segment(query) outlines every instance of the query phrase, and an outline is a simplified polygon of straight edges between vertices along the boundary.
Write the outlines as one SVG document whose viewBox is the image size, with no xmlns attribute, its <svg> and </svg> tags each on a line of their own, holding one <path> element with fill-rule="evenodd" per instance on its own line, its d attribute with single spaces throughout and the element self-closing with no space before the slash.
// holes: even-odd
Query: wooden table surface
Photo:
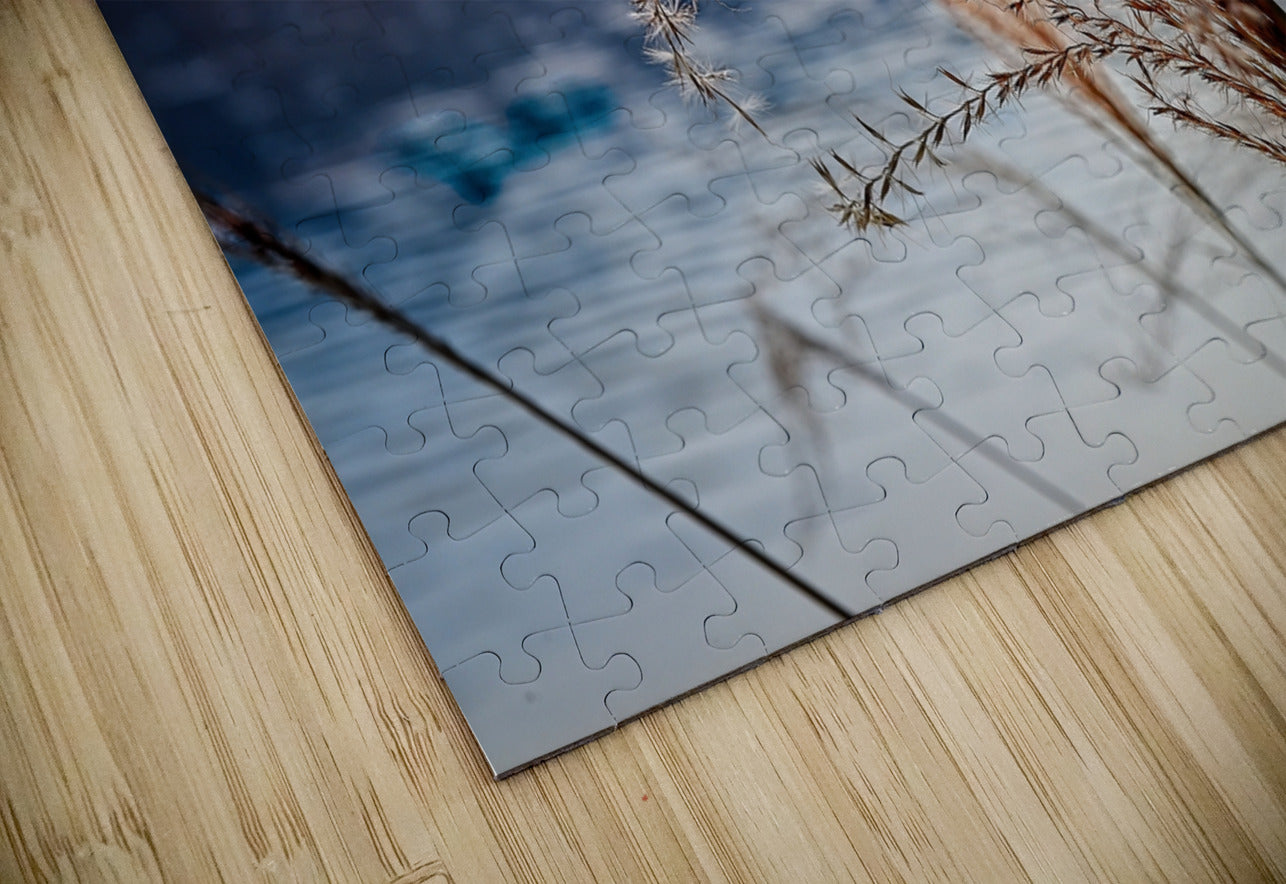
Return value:
<svg viewBox="0 0 1286 884">
<path fill-rule="evenodd" d="M 639 879 L 1286 879 L 1286 432 L 1279 430 L 996 560 L 505 782 L 494 783 L 305 421 L 95 8 L 82 2 L 0 2 L 0 728 L 0 879 L 357 880 Z"/>
</svg>

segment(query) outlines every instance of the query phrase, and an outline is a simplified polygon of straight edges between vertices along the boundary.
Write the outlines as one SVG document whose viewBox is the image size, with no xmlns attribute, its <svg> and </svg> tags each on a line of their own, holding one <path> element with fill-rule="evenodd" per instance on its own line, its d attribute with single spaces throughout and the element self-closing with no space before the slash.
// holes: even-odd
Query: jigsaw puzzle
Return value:
<svg viewBox="0 0 1286 884">
<path fill-rule="evenodd" d="M 766 136 L 683 101 L 646 56 L 627 2 L 452 2 L 448 4 L 103 3 L 102 10 L 190 183 L 276 231 L 312 261 L 370 293 L 381 309 L 364 309 L 228 240 L 228 258 L 291 384 L 495 774 L 508 774 L 1012 546 L 1286 419 L 1286 293 L 1280 268 L 1260 266 L 1156 177 L 1129 147 L 1045 93 L 998 113 L 954 168 L 924 180 L 919 212 L 902 231 L 858 236 L 835 223 L 808 160 L 832 149 L 870 154 L 871 140 L 852 114 L 895 128 L 910 125 L 894 90 L 940 91 L 939 67 L 982 71 L 989 58 L 933 1 L 782 2 L 767 0 L 702 7 L 701 52 L 738 70 L 739 86 L 763 97 Z M 1286 181 L 1268 163 L 1161 125 L 1156 129 L 1260 252 L 1280 256 Z M 443 340 L 497 383 L 483 382 L 406 331 L 413 326 Z"/>
</svg>

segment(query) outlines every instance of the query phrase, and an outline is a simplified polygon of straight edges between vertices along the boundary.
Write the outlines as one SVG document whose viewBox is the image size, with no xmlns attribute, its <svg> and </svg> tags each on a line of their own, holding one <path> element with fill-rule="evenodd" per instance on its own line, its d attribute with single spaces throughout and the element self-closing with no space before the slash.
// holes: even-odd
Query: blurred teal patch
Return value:
<svg viewBox="0 0 1286 884">
<path fill-rule="evenodd" d="M 572 145 L 582 138 L 593 137 L 611 128 L 616 101 L 610 89 L 602 83 L 575 83 L 545 94 L 525 94 L 514 99 L 505 109 L 505 128 L 483 121 L 470 121 L 457 111 L 448 111 L 399 125 L 385 137 L 402 161 L 414 167 L 422 175 L 442 181 L 470 204 L 488 203 L 501 192 L 505 179 L 516 169 Z"/>
</svg>

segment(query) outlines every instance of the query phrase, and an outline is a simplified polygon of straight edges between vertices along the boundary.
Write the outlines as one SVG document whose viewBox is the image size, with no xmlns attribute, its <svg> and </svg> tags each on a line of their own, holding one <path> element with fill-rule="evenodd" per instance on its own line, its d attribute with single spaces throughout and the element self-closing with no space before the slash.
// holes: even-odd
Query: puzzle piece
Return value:
<svg viewBox="0 0 1286 884">
<path fill-rule="evenodd" d="M 1126 357 L 1117 357 L 1104 363 L 1100 371 L 1101 378 L 1117 389 L 1118 394 L 1109 400 L 1071 410 L 1072 416 L 1086 441 L 1097 446 L 1113 431 L 1120 432 L 1133 443 L 1139 455 L 1133 463 L 1115 465 L 1108 474 L 1123 492 L 1139 488 L 1203 456 L 1202 452 L 1222 449 L 1244 438 L 1239 428 L 1231 423 L 1221 423 L 1209 433 L 1199 433 L 1187 418 L 1193 408 L 1214 401 L 1214 392 L 1185 366 L 1178 366 L 1156 379 L 1141 376 L 1136 364 Z"/>
<path fill-rule="evenodd" d="M 1074 408 L 1114 398 L 1114 387 L 1096 371 L 1107 360 L 1125 354 L 1151 378 L 1158 378 L 1175 365 L 1174 356 L 1146 333 L 1138 319 L 1153 303 L 1148 292 L 1137 290 L 1130 296 L 1116 295 L 1102 270 L 1095 270 L 1057 281 L 1065 300 L 1047 314 L 1042 309 L 1043 304 L 1034 294 L 1022 295 L 998 311 L 1020 333 L 1021 343 L 995 351 L 995 362 L 1002 371 L 1016 378 L 1038 368 L 1050 374 L 1065 405 Z"/>
<path fill-rule="evenodd" d="M 864 611 L 881 606 L 883 600 L 870 588 L 869 577 L 876 572 L 893 570 L 898 564 L 898 552 L 895 542 L 884 538 L 871 539 L 857 549 L 849 549 L 842 544 L 831 513 L 824 513 L 790 522 L 785 528 L 785 534 L 803 549 L 802 559 L 791 569 L 812 585 L 829 588 L 848 611 Z"/>
<path fill-rule="evenodd" d="M 407 414 L 442 402 L 440 388 L 419 373 L 384 378 L 384 351 L 401 346 L 412 346 L 404 336 L 333 301 L 320 302 L 309 310 L 308 321 L 324 331 L 322 339 L 315 344 L 278 355 L 281 366 L 297 395 L 314 400 L 309 419 L 323 446 L 334 443 L 374 426 L 380 427 L 391 451 L 408 454 L 422 447 L 424 438 L 407 425 Z M 337 389 L 351 390 L 353 394 L 372 397 L 371 409 L 353 409 L 348 397 L 324 394 Z M 354 389 L 362 378 L 368 386 L 360 394 Z"/>
<path fill-rule="evenodd" d="M 817 434 L 818 420 L 813 413 L 823 414 L 843 408 L 846 394 L 830 382 L 829 374 L 838 367 L 858 366 L 872 372 L 876 371 L 874 354 L 861 346 L 867 341 L 860 338 L 852 345 L 849 336 L 833 334 L 825 335 L 812 334 L 802 342 L 796 337 L 797 328 L 771 315 L 757 327 L 755 338 L 761 349 L 759 359 L 730 367 L 729 373 L 736 383 L 773 415 L 791 415 L 804 425 L 808 433 Z M 855 323 L 846 330 L 853 331 L 860 327 Z"/>
<path fill-rule="evenodd" d="M 499 568 L 511 585 L 524 589 L 546 574 L 558 580 L 568 621 L 578 623 L 626 613 L 630 600 L 615 588 L 615 576 L 635 561 L 651 566 L 663 591 L 675 588 L 695 575 L 701 563 L 670 533 L 665 522 L 673 507 L 644 491 L 614 470 L 599 468 L 581 479 L 598 501 L 594 509 L 584 516 L 566 517 L 559 513 L 553 492 L 542 491 L 510 510 L 513 516 L 536 539 L 535 549 L 508 557 Z M 579 550 L 574 558 L 567 556 L 568 549 Z"/>
<path fill-rule="evenodd" d="M 1269 231 L 1280 229 L 1286 219 L 1286 187 L 1277 187 L 1247 202 L 1245 206 L 1235 206 L 1229 213 L 1229 217 L 1239 229 L 1244 229 L 1248 226 L 1254 229 Z M 1244 218 L 1247 224 L 1236 223 Z"/>
<path fill-rule="evenodd" d="M 496 776 L 504 775 L 566 747 L 614 728 L 616 724 L 604 700 L 611 692 L 635 689 L 641 682 L 642 674 L 637 664 L 625 654 L 613 654 L 598 670 L 584 665 L 570 627 L 532 633 L 523 642 L 522 649 L 540 663 L 539 675 L 531 681 L 511 684 L 500 677 L 499 661 L 493 653 L 483 653 L 441 673 L 476 736 L 487 746 L 487 760 Z M 596 702 L 585 703 L 585 697 L 601 698 Z"/>
<path fill-rule="evenodd" d="M 1111 433 L 1097 446 L 1084 442 L 1066 410 L 1028 418 L 1026 427 L 1039 438 L 1042 445 L 1041 457 L 1034 460 L 1016 460 L 998 435 L 984 440 L 957 460 L 961 468 L 987 491 L 986 501 L 965 503 L 956 513 L 958 524 L 974 537 L 984 537 L 998 527 L 1013 535 L 1039 533 L 1118 497 L 1121 491 L 1108 477 L 1113 468 L 1134 463 L 1139 455 L 1133 444 L 1121 433 Z"/>
<path fill-rule="evenodd" d="M 599 459 L 561 433 L 506 402 L 503 397 L 491 396 L 452 403 L 451 413 L 454 428 L 464 436 L 490 425 L 501 431 L 506 446 L 499 456 L 478 460 L 473 471 L 494 499 L 509 510 L 541 491 L 553 491 L 558 497 L 557 511 L 568 516 L 581 516 L 596 507 L 597 497 L 581 483 L 582 476 L 602 465 Z M 547 375 L 535 372 L 529 351 L 515 350 L 500 360 L 501 373 L 513 379 L 515 388 L 557 414 L 565 414 L 578 398 L 602 389 L 584 367 L 575 361 Z M 609 425 L 595 439 L 626 459 L 632 459 L 632 450 L 624 430 Z M 511 452 L 522 456 L 510 457 Z"/>
<path fill-rule="evenodd" d="M 545 576 L 523 589 L 516 589 L 504 580 L 494 564 L 509 556 L 533 550 L 535 540 L 512 518 L 504 515 L 467 536 L 452 535 L 448 518 L 437 511 L 416 515 L 409 523 L 409 532 L 422 541 L 426 550 L 423 556 L 390 569 L 390 574 L 440 670 L 448 669 L 484 651 L 499 656 L 501 678 L 510 683 L 534 681 L 540 674 L 540 663 L 523 650 L 523 640 L 533 631 L 556 628 L 567 624 L 557 581 Z M 472 575 L 468 580 L 442 579 L 446 561 Z"/>
<path fill-rule="evenodd" d="M 265 334 L 279 359 L 299 350 L 321 343 L 325 337 L 325 329 L 310 319 L 312 311 L 319 303 L 317 295 L 312 288 L 299 281 L 284 282 L 272 288 L 272 297 L 261 298 L 268 286 L 256 284 L 268 271 L 243 259 L 232 257 L 228 263 L 237 277 L 250 283 L 247 296 Z"/>
<path fill-rule="evenodd" d="M 603 283 L 611 268 L 626 265 L 637 250 L 653 248 L 656 238 L 641 224 L 631 222 L 609 239 L 592 234 L 590 217 L 578 214 L 558 219 L 555 226 L 569 234 L 568 247 L 562 251 L 520 262 L 520 270 L 528 290 L 534 293 L 544 290 L 581 292 L 576 298 L 589 311 L 555 318 L 549 330 L 575 354 L 585 354 L 618 332 L 629 331 L 634 335 L 640 351 L 647 355 L 659 355 L 673 345 L 673 337 L 654 323 L 642 325 L 634 321 L 637 304 L 643 300 L 656 306 L 657 314 L 689 305 L 690 297 L 682 274 L 667 271 L 649 282 L 630 277 L 619 288 L 604 288 Z"/>
<path fill-rule="evenodd" d="M 771 475 L 785 476 L 804 466 L 816 472 L 826 504 L 833 512 L 879 501 L 883 489 L 868 479 L 867 464 L 896 451 L 914 481 L 923 481 L 936 474 L 950 462 L 946 452 L 914 422 L 915 412 L 939 407 L 943 404 L 938 388 L 930 381 L 917 377 L 902 387 L 895 387 L 870 367 L 837 368 L 828 376 L 831 383 L 844 394 L 844 406 L 816 416 L 817 433 L 793 435 L 785 444 L 764 447 L 760 465 Z"/>
<path fill-rule="evenodd" d="M 415 261 L 392 262 L 366 267 L 363 277 L 391 303 L 402 305 L 416 297 L 437 292 L 446 296 L 437 300 L 458 307 L 475 306 L 485 301 L 489 294 L 510 298 L 524 290 L 516 276 L 511 275 L 502 283 L 496 280 L 500 268 L 515 261 L 514 243 L 503 223 L 483 222 L 466 231 L 453 223 L 453 217 L 444 217 L 442 192 L 418 187 L 401 195 L 393 213 L 374 207 L 368 211 L 345 210 L 340 213 L 355 224 L 370 226 L 376 218 L 384 217 L 386 225 L 390 216 L 412 228 L 399 235 L 400 253 L 410 256 L 442 248 L 443 254 L 430 273 Z M 421 296 L 421 309 L 428 309 L 431 302 Z M 434 219 L 431 223 L 415 223 L 426 217 Z M 479 276 L 474 273 L 480 268 L 489 268 Z"/>
<path fill-rule="evenodd" d="M 462 307 L 451 305 L 439 297 L 414 297 L 402 305 L 403 314 L 420 327 L 434 332 L 458 350 L 472 354 L 477 363 L 494 375 L 502 358 L 519 348 L 530 354 L 535 371 L 544 374 L 556 371 L 572 361 L 572 353 L 553 335 L 539 336 L 530 334 L 530 328 L 546 328 L 558 318 L 575 315 L 580 309 L 579 301 L 569 292 L 556 290 L 540 297 L 529 297 L 520 289 L 497 290 L 489 301 Z M 390 345 L 387 355 L 387 370 L 396 377 L 412 377 L 419 365 L 432 361 L 432 356 L 419 342 L 402 340 Z M 443 375 L 443 393 L 449 402 L 477 394 L 477 381 L 451 382 L 455 375 Z"/>
<path fill-rule="evenodd" d="M 1175 266 L 1170 287 L 1155 290 L 1153 294 L 1157 308 L 1141 317 L 1140 321 L 1147 332 L 1183 361 L 1208 344 L 1214 334 L 1229 348 L 1228 356 L 1243 364 L 1261 359 L 1266 352 L 1263 343 L 1246 332 L 1248 325 L 1281 316 L 1270 284 L 1256 274 L 1232 274 L 1241 277 L 1231 284 L 1226 284 L 1209 272 L 1198 276 Z M 1210 266 L 1219 267 L 1219 261 Z"/>
<path fill-rule="evenodd" d="M 870 244 L 858 242 L 818 262 L 834 280 L 848 280 L 840 297 L 814 305 L 814 314 L 823 325 L 840 326 L 852 316 L 860 319 L 870 334 L 877 352 L 886 359 L 919 351 L 923 343 L 904 329 L 909 314 L 928 312 L 939 316 L 948 334 L 960 335 L 993 313 L 991 308 L 959 278 L 961 268 L 980 264 L 985 255 L 978 242 L 970 237 L 957 237 L 947 246 L 925 243 L 908 245 L 904 260 L 917 268 L 914 274 L 904 272 L 903 262 L 869 261 Z"/>
<path fill-rule="evenodd" d="M 1067 293 L 1057 288 L 1057 280 L 1074 277 L 1096 267 L 1106 268 L 1109 281 L 1122 276 L 1139 261 L 1143 253 L 1120 235 L 1110 242 L 1098 241 L 1079 226 L 1089 218 L 1045 181 L 1019 167 L 1002 165 L 1004 160 L 989 153 L 972 160 L 980 167 L 961 178 L 961 188 L 977 200 L 960 199 L 940 221 L 948 229 L 976 223 L 974 213 L 985 216 L 994 229 L 1005 230 L 1005 251 L 1014 257 L 1011 272 L 999 273 L 984 263 L 960 268 L 958 275 L 992 309 L 1001 309 L 1023 294 L 1033 294 L 1041 301 L 1046 313 L 1054 314 L 1067 300 Z M 1139 277 L 1131 276 L 1127 293 Z"/>
<path fill-rule="evenodd" d="M 923 481 L 910 479 L 906 464 L 895 456 L 876 459 L 865 469 L 871 481 L 883 491 L 883 497 L 874 503 L 832 513 L 841 544 L 848 550 L 863 550 L 872 540 L 885 539 L 895 544 L 899 558 L 895 568 L 875 571 L 868 576 L 868 583 L 882 601 L 893 598 L 1016 543 L 1017 537 L 1003 525 L 996 525 L 980 539 L 960 530 L 954 514 L 964 505 L 981 503 L 987 499 L 987 491 L 955 463 Z"/>
<path fill-rule="evenodd" d="M 708 276 L 718 279 L 732 279 L 735 267 L 742 257 L 737 248 L 703 250 L 681 235 L 679 231 L 689 230 L 702 219 L 711 218 L 723 210 L 724 201 L 704 201 L 696 200 L 685 194 L 674 194 L 636 215 L 640 221 L 655 237 L 655 246 L 636 252 L 631 258 L 631 266 L 645 281 L 654 279 L 667 270 L 683 273 L 685 277 L 690 273 L 696 278 Z"/>
<path fill-rule="evenodd" d="M 489 83 L 495 73 L 499 91 L 512 90 L 515 79 L 506 62 L 520 62 L 527 55 L 509 14 L 515 8 L 484 4 L 426 4 L 422 6 L 385 4 L 372 9 L 382 28 L 382 39 L 357 40 L 353 46 L 354 56 L 363 62 L 385 58 L 394 58 L 402 69 L 404 79 L 428 106 L 432 106 L 437 93 L 447 89 L 462 91 Z"/>
<path fill-rule="evenodd" d="M 1202 433 L 1219 432 L 1224 421 L 1231 421 L 1245 437 L 1253 436 L 1273 426 L 1286 398 L 1283 383 L 1286 379 L 1286 321 L 1277 319 L 1251 326 L 1258 333 L 1274 333 L 1266 342 L 1265 353 L 1258 359 L 1248 363 L 1240 360 L 1241 353 L 1222 340 L 1211 341 L 1185 362 L 1186 367 L 1211 388 L 1215 398 L 1209 402 L 1196 404 L 1189 410 L 1188 415 L 1194 427 Z"/>
<path fill-rule="evenodd" d="M 775 414 L 782 407 L 790 409 L 797 404 L 797 398 L 784 395 L 794 387 L 805 393 L 808 408 L 822 413 L 843 407 L 844 393 L 829 382 L 827 375 L 835 368 L 858 365 L 870 367 L 878 359 L 864 326 L 857 320 L 834 329 L 804 325 L 791 318 L 793 305 L 807 316 L 807 307 L 792 299 L 795 294 L 808 297 L 802 286 L 791 285 L 788 289 L 760 289 L 753 298 L 705 306 L 698 311 L 702 325 L 716 335 L 740 331 L 752 337 L 760 350 L 756 360 L 735 364 L 728 369 L 729 376 L 756 401 Z M 795 281 L 807 279 L 807 272 Z"/>
<path fill-rule="evenodd" d="M 1036 460 L 1042 456 L 1042 445 L 1026 426 L 1027 418 L 1062 407 L 1061 399 L 1047 371 L 1032 369 L 1018 379 L 1000 372 L 993 356 L 1001 348 L 1018 344 L 1018 333 L 996 314 L 988 317 L 961 335 L 946 334 L 940 318 L 930 312 L 909 317 L 905 327 L 925 344 L 919 353 L 884 361 L 884 367 L 891 381 L 901 387 L 918 378 L 933 380 L 942 404 L 935 408 L 917 410 L 913 420 L 954 460 L 992 435 L 1002 437 L 1010 455 L 1019 460 Z"/>
<path fill-rule="evenodd" d="M 782 222 L 775 228 L 757 224 L 744 230 L 763 244 L 756 255 L 741 258 L 735 266 L 735 274 L 745 281 L 745 285 L 736 285 L 731 275 L 717 286 L 697 286 L 692 303 L 701 308 L 759 294 L 774 302 L 785 300 L 797 301 L 808 306 L 821 299 L 838 297 L 841 287 L 805 255 L 780 230 L 793 220 L 807 215 L 806 206 L 796 197 L 783 197 L 773 206 L 773 212 Z M 797 217 L 790 205 L 799 205 L 801 212 Z"/>
<path fill-rule="evenodd" d="M 725 546 L 722 554 L 707 565 L 707 569 L 736 601 L 736 608 L 731 614 L 711 616 L 706 622 L 706 639 L 714 648 L 738 648 L 751 637 L 758 638 L 770 655 L 836 624 L 836 618 L 832 613 L 785 581 L 766 572 L 745 555 Z M 855 596 L 860 600 L 866 597 L 865 587 L 826 587 L 833 599 Z"/>
<path fill-rule="evenodd" d="M 376 426 L 326 444 L 329 459 L 353 502 L 386 566 L 391 568 L 423 553 L 423 545 L 407 539 L 406 527 L 414 516 L 434 508 L 446 514 L 457 537 L 469 536 L 504 513 L 494 496 L 479 482 L 473 471 L 478 461 L 503 455 L 507 442 L 496 427 L 484 426 L 465 436 L 455 433 L 447 406 L 441 405 L 412 412 L 405 420 L 407 430 L 421 440 L 419 449 L 407 454 L 391 454 L 386 450 L 386 432 Z"/>
<path fill-rule="evenodd" d="M 750 664 L 766 655 L 763 643 L 753 636 L 746 636 L 731 648 L 719 649 L 705 641 L 705 624 L 710 617 L 729 614 L 736 607 L 732 596 L 707 572 L 701 571 L 678 587 L 664 592 L 657 588 L 651 566 L 634 562 L 618 575 L 617 587 L 630 600 L 630 607 L 623 615 L 573 624 L 573 632 L 586 663 L 592 667 L 604 665 L 614 654 L 624 653 L 637 663 L 644 676 L 638 687 L 615 691 L 605 696 L 608 708 L 618 723 Z"/>
<path fill-rule="evenodd" d="M 760 451 L 767 445 L 783 445 L 787 439 L 786 431 L 764 411 L 757 411 L 722 434 L 711 431 L 703 411 L 688 407 L 669 416 L 666 425 L 684 441 L 680 451 L 641 460 L 641 468 L 651 477 L 675 489 L 702 512 L 734 514 L 728 518 L 729 527 L 761 547 L 773 560 L 788 566 L 798 559 L 801 551 L 783 535 L 777 501 L 791 498 L 793 507 L 812 512 L 825 507 L 814 482 L 799 481 L 797 476 L 777 477 L 759 470 Z"/>
<path fill-rule="evenodd" d="M 637 348 L 633 333 L 620 332 L 584 354 L 583 361 L 604 386 L 605 395 L 580 401 L 573 409 L 574 418 L 587 430 L 598 431 L 610 420 L 619 420 L 627 426 L 638 456 L 645 458 L 678 450 L 682 441 L 663 424 L 670 414 L 685 406 L 701 403 L 711 430 L 718 433 L 745 418 L 758 407 L 731 379 L 726 370 L 735 363 L 751 361 L 756 355 L 755 343 L 742 334 L 733 334 L 718 342 L 705 339 L 694 313 L 686 311 L 670 315 L 662 326 L 673 335 L 674 344 L 659 356 L 648 356 Z M 653 381 L 659 372 L 669 380 L 660 388 Z"/>
<path fill-rule="evenodd" d="M 1154 183 L 1149 187 L 1148 174 L 1142 170 L 1122 181 L 1121 174 L 1126 169 L 1137 170 L 1137 164 L 1120 161 L 1120 152 L 1109 145 L 1111 141 L 1100 128 L 1086 124 L 1085 118 L 1068 110 L 1061 96 L 1043 92 L 1032 92 L 1029 100 L 1025 96 L 1021 113 L 1012 112 L 995 121 L 1002 130 L 997 145 L 1009 162 L 1027 168 L 1058 193 L 1083 195 L 1087 205 L 1101 204 L 1100 200 L 1106 198 L 1122 213 L 1120 230 L 1131 223 L 1139 195 L 1155 196 Z M 1032 153 L 1033 133 L 1038 133 L 1041 144 L 1058 144 L 1059 150 L 1046 150 L 1037 155 Z M 1011 119 L 1013 127 L 1003 132 Z M 1110 190 L 1113 185 L 1119 189 L 1114 193 Z"/>
</svg>

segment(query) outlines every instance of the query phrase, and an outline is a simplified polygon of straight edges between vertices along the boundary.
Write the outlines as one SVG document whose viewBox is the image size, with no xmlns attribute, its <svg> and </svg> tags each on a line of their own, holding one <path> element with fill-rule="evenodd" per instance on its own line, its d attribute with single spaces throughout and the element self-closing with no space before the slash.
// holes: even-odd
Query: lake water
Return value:
<svg viewBox="0 0 1286 884">
<path fill-rule="evenodd" d="M 981 71 L 989 58 L 938 6 L 899 2 L 703 5 L 697 53 L 737 70 L 739 88 L 764 100 L 766 137 L 682 100 L 646 60 L 626 3 L 489 2 L 465 4 L 103 4 L 104 12 L 178 160 L 194 186 L 266 222 L 321 264 L 340 272 L 720 522 L 853 614 L 865 612 L 1284 419 L 1286 396 L 1280 372 L 1283 294 L 1119 145 L 1061 102 L 1039 95 L 997 114 L 950 171 L 924 177 L 904 231 L 859 237 L 835 224 L 809 160 L 835 148 L 866 163 L 880 155 L 853 115 L 905 136 L 917 122 L 895 89 L 923 98 L 959 94 L 936 70 Z M 832 626 L 833 615 L 645 489 L 407 338 L 235 250 L 228 257 L 264 331 L 437 663 L 497 773 L 522 766 Z M 1197 139 L 1158 130 L 1261 248 L 1280 243 L 1286 188 L 1280 173 Z M 1175 282 L 1202 297 L 1202 310 L 1175 294 Z"/>
</svg>

